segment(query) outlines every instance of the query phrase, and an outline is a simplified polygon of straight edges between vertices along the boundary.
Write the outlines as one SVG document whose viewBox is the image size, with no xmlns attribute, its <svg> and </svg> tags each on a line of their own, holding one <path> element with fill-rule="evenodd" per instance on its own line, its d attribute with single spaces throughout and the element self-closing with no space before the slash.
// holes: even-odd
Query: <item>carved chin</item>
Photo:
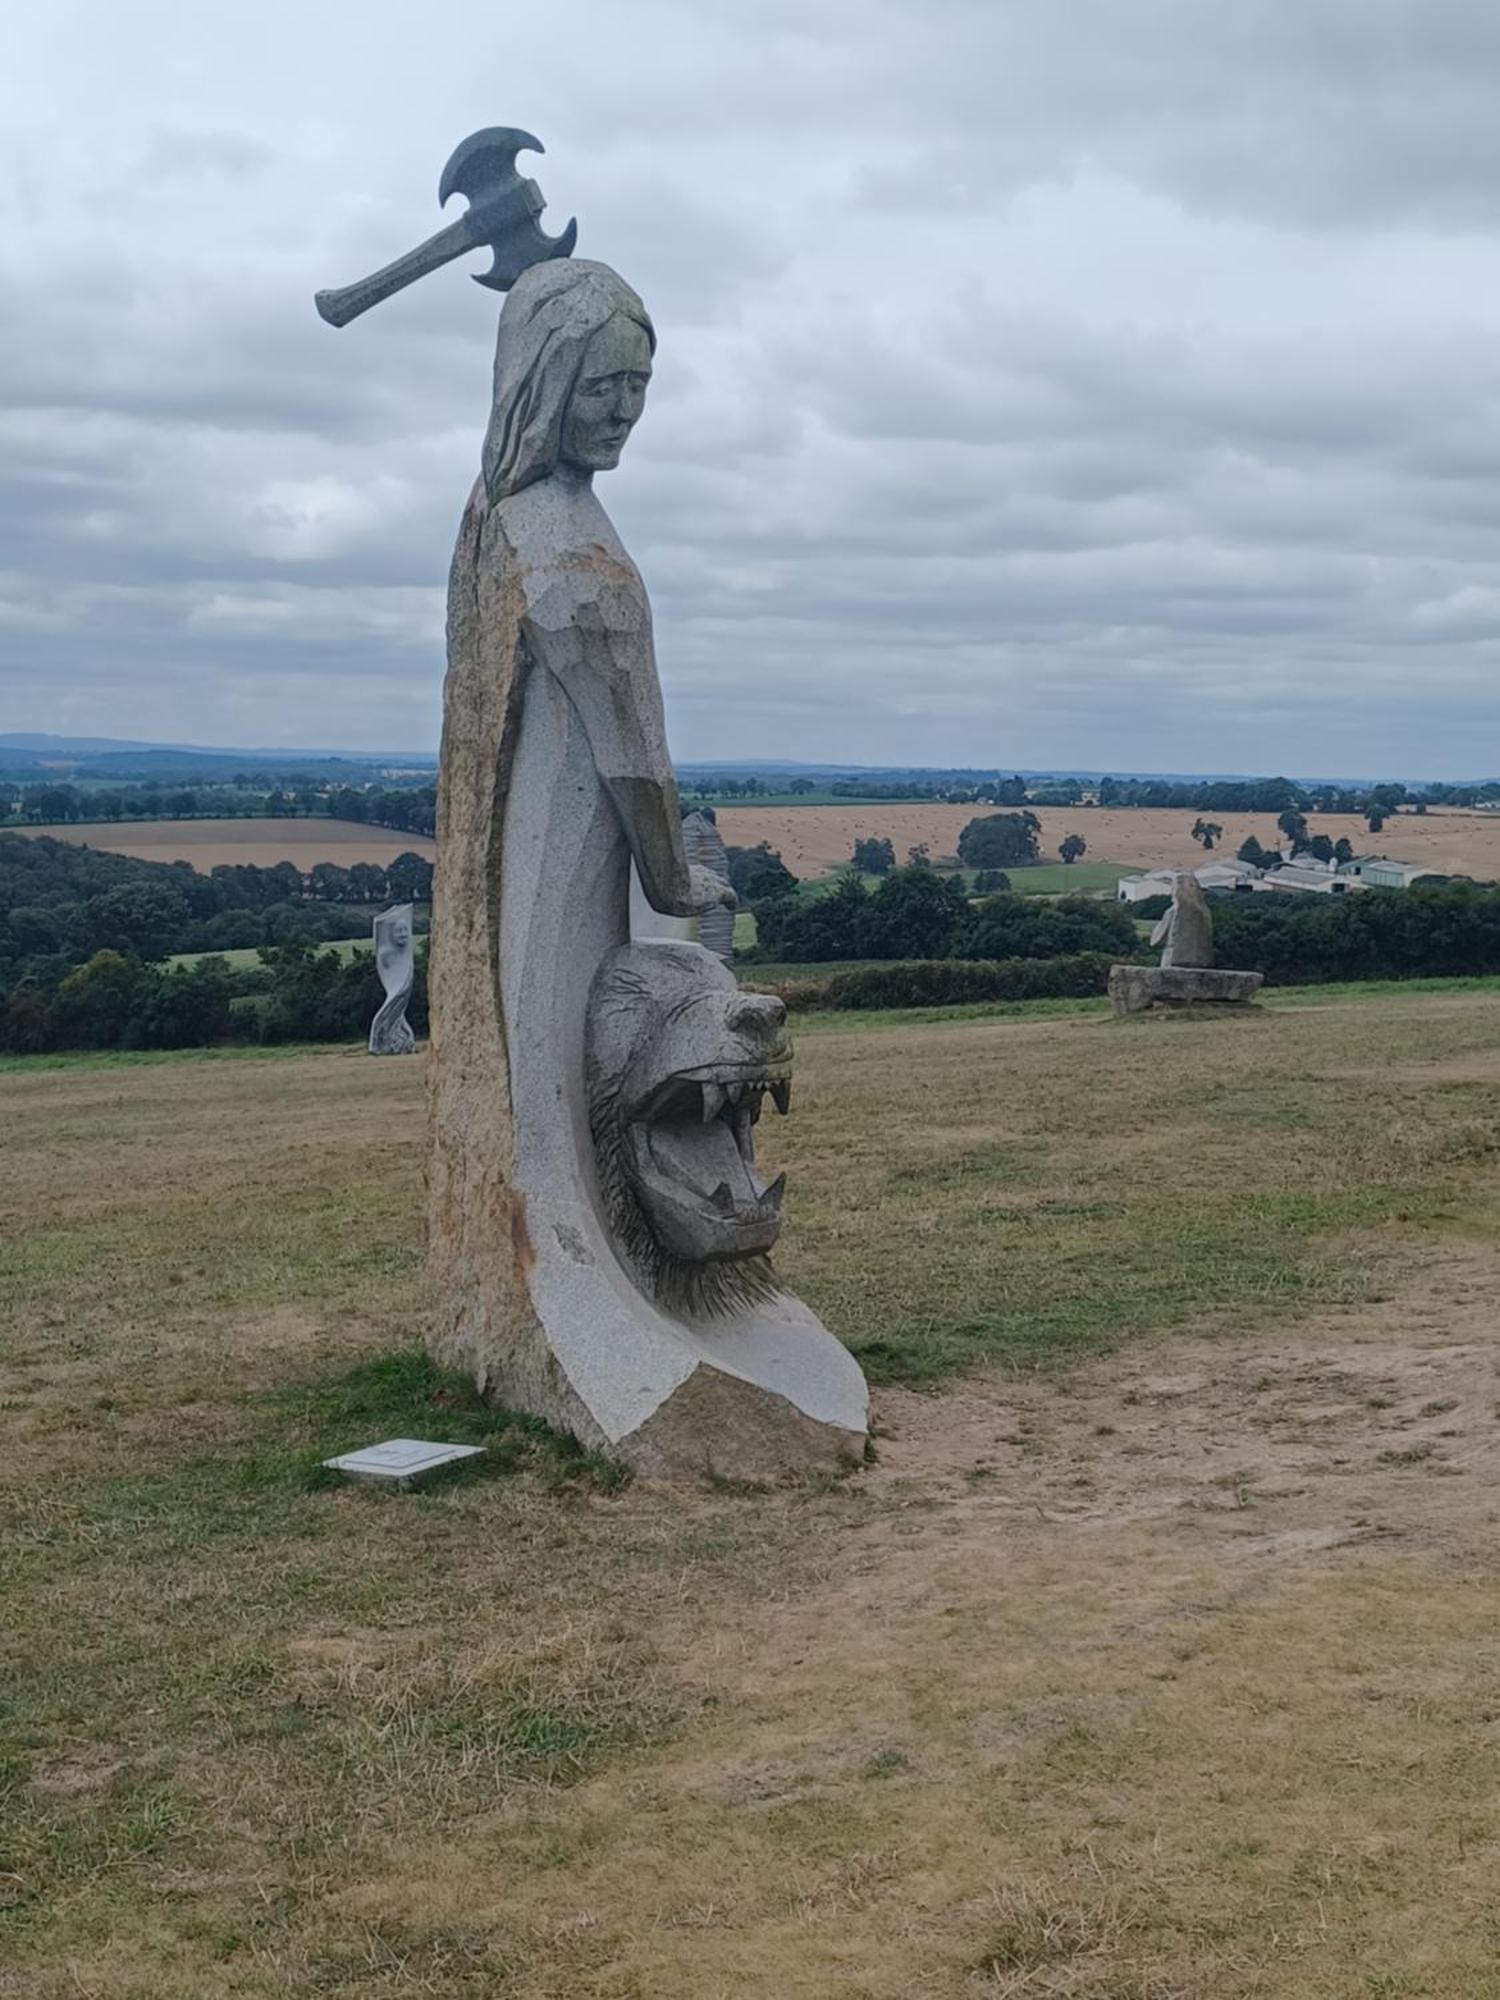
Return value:
<svg viewBox="0 0 1500 2000">
<path fill-rule="evenodd" d="M 754 1169 L 753 1129 L 767 1095 L 783 1113 L 790 1104 L 789 1070 L 784 1066 L 725 1065 L 679 1073 L 671 1078 L 625 1121 L 625 1166 L 650 1229 L 665 1251 L 692 1264 L 760 1256 L 771 1249 L 779 1232 L 785 1175 L 767 1186 Z"/>
</svg>

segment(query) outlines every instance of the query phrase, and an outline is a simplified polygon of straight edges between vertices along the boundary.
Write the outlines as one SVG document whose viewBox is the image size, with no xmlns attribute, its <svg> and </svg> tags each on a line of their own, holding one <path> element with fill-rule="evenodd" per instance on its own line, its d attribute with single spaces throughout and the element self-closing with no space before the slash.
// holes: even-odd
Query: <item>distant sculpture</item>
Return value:
<svg viewBox="0 0 1500 2000">
<path fill-rule="evenodd" d="M 375 918 L 373 928 L 376 968 L 387 997 L 374 1017 L 369 1034 L 369 1052 L 373 1055 L 399 1055 L 413 1052 L 417 1043 L 405 1016 L 414 981 L 413 906 L 409 903 L 386 910 Z"/>
<path fill-rule="evenodd" d="M 681 822 L 684 848 L 689 861 L 726 880 L 729 876 L 728 854 L 710 808 L 688 813 Z M 695 921 L 697 941 L 727 964 L 732 962 L 734 950 L 734 909 L 720 902 L 699 913 Z"/>
<path fill-rule="evenodd" d="M 1107 990 L 1116 1016 L 1247 1008 L 1264 981 L 1260 973 L 1214 969 L 1213 918 L 1201 885 L 1192 871 L 1176 872 L 1171 904 L 1151 933 L 1150 945 L 1163 947 L 1159 967 L 1124 964 L 1111 967 Z"/>
<path fill-rule="evenodd" d="M 541 194 L 514 178 L 514 150 L 537 141 L 504 128 L 464 142 L 443 177 L 474 203 L 464 221 L 345 294 L 321 295 L 318 309 L 339 324 L 480 238 L 496 248 L 488 283 L 511 287 L 500 319 L 490 423 L 451 568 L 430 987 L 429 1261 L 435 1357 L 470 1372 L 488 1397 L 537 1414 L 652 1474 L 762 1477 L 858 1455 L 867 1433 L 867 1392 L 858 1366 L 808 1309 L 780 1287 L 766 1258 L 779 1230 L 782 1185 L 757 1176 L 752 1131 L 765 1096 L 787 1109 L 791 1052 L 780 1002 L 739 992 L 713 951 L 698 943 L 630 937 L 630 875 L 655 913 L 717 923 L 724 955 L 732 945 L 733 890 L 687 848 L 665 738 L 649 605 L 639 577 L 593 491 L 594 473 L 614 467 L 646 399 L 656 335 L 639 297 L 617 274 L 538 230 Z"/>
<path fill-rule="evenodd" d="M 1151 934 L 1151 946 L 1162 945 L 1161 967 L 1211 968 L 1214 963 L 1212 916 L 1201 886 L 1193 872 L 1183 870 L 1176 873 L 1171 904 Z"/>
</svg>

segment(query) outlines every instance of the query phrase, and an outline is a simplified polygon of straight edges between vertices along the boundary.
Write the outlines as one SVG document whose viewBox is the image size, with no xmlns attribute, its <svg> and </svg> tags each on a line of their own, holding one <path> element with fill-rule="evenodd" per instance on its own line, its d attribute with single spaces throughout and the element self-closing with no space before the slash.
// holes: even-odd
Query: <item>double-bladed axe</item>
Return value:
<svg viewBox="0 0 1500 2000">
<path fill-rule="evenodd" d="M 535 181 L 519 176 L 515 163 L 519 150 L 545 151 L 540 140 L 515 128 L 488 128 L 473 134 L 458 146 L 444 168 L 439 185 L 440 207 L 456 192 L 467 196 L 470 205 L 463 217 L 379 271 L 343 289 L 319 291 L 314 297 L 318 313 L 331 325 L 342 326 L 391 295 L 471 249 L 489 245 L 495 254 L 491 270 L 474 274 L 477 283 L 506 292 L 524 270 L 535 263 L 570 255 L 576 240 L 576 220 L 571 220 L 557 238 L 546 236 L 537 223 L 546 204 Z"/>
</svg>

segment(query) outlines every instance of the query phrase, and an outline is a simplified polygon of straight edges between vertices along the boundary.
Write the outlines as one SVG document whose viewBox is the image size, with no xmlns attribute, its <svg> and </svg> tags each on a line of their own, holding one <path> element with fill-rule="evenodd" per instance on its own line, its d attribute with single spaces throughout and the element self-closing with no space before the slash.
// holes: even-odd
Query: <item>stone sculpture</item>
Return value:
<svg viewBox="0 0 1500 2000">
<path fill-rule="evenodd" d="M 1161 967 L 1210 968 L 1214 963 L 1212 918 L 1203 890 L 1191 871 L 1179 871 L 1175 875 L 1171 903 L 1152 933 L 1150 941 L 1153 946 L 1162 946 Z"/>
<path fill-rule="evenodd" d="M 696 864 L 727 880 L 729 871 L 728 855 L 711 810 L 701 810 L 687 814 L 682 821 L 684 848 L 690 863 Z M 732 963 L 734 948 L 734 910 L 721 902 L 701 912 L 695 920 L 696 940 L 726 964 Z"/>
<path fill-rule="evenodd" d="M 412 1053 L 417 1043 L 405 1015 L 414 982 L 413 905 L 405 904 L 376 915 L 373 927 L 376 966 L 386 997 L 373 1019 L 368 1040 L 371 1055 L 398 1055 Z"/>
<path fill-rule="evenodd" d="M 722 963 L 699 943 L 631 937 L 630 875 L 653 910 L 679 920 L 734 906 L 727 881 L 689 859 L 667 750 L 647 594 L 594 491 L 595 474 L 614 467 L 641 412 L 653 365 L 655 330 L 637 294 L 606 265 L 541 253 L 516 279 L 501 314 L 489 431 L 451 566 L 430 985 L 429 1263 L 434 1357 L 468 1372 L 492 1400 L 537 1414 L 652 1475 L 762 1478 L 860 1455 L 867 1430 L 867 1389 L 854 1359 L 777 1280 L 766 1258 L 779 1229 L 782 1181 L 765 1184 L 754 1167 L 754 1126 L 765 1099 L 788 1109 L 791 1050 L 779 1001 L 740 993 Z"/>
<path fill-rule="evenodd" d="M 1213 918 L 1200 883 L 1191 871 L 1180 871 L 1175 875 L 1172 902 L 1151 934 L 1150 944 L 1163 947 L 1159 968 L 1119 965 L 1111 968 L 1107 989 L 1117 1017 L 1152 1011 L 1176 1011 L 1205 1007 L 1219 1009 L 1248 1007 L 1263 982 L 1262 974 L 1214 969 Z"/>
</svg>

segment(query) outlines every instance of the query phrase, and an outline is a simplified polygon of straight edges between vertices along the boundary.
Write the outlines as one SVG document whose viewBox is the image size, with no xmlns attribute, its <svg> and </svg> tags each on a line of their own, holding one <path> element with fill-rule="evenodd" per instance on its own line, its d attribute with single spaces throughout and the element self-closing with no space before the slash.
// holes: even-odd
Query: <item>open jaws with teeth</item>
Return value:
<svg viewBox="0 0 1500 2000">
<path fill-rule="evenodd" d="M 657 1090 L 635 1124 L 638 1163 L 652 1192 L 665 1203 L 687 1203 L 724 1233 L 704 1240 L 698 1255 L 745 1255 L 767 1249 L 776 1234 L 785 1186 L 784 1174 L 765 1185 L 755 1170 L 753 1133 L 767 1098 L 783 1114 L 791 1108 L 790 1070 L 778 1063 L 679 1073 Z"/>
<path fill-rule="evenodd" d="M 706 1124 L 722 1114 L 727 1103 L 737 1121 L 741 1112 L 745 1112 L 751 1124 L 758 1121 L 764 1097 L 770 1095 L 779 1113 L 786 1115 L 790 1109 L 791 1085 L 789 1077 L 720 1083 L 705 1081 L 702 1086 L 702 1121 Z"/>
<path fill-rule="evenodd" d="M 781 1116 L 790 1112 L 791 1082 L 787 1076 L 722 1081 L 705 1080 L 701 1086 L 701 1122 L 706 1126 L 720 1119 L 728 1126 L 753 1188 L 757 1188 L 758 1206 L 779 1211 L 785 1187 L 784 1172 L 765 1188 L 758 1188 L 753 1176 L 753 1128 L 761 1116 L 765 1098 L 769 1096 Z M 727 1180 L 720 1180 L 708 1197 L 715 1210 L 727 1215 L 742 1206 L 743 1196 L 738 1197 Z"/>
</svg>

